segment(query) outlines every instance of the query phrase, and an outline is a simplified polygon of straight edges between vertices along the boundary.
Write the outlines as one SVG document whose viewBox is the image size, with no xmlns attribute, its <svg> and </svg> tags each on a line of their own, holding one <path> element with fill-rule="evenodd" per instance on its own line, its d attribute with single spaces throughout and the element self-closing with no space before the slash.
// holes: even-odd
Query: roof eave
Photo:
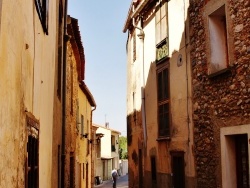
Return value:
<svg viewBox="0 0 250 188">
<path fill-rule="evenodd" d="M 124 34 L 126 32 L 129 26 L 129 24 L 133 18 L 134 18 L 142 11 L 145 6 L 150 0 L 144 0 L 140 2 L 140 3 L 134 11 L 133 13 L 132 11 L 133 5 L 133 1 L 132 1 L 128 14 L 123 30 Z"/>
<path fill-rule="evenodd" d="M 79 85 L 81 89 L 86 95 L 89 102 L 92 107 L 96 107 L 96 104 L 93 96 L 87 86 L 84 82 L 83 80 Z"/>
</svg>

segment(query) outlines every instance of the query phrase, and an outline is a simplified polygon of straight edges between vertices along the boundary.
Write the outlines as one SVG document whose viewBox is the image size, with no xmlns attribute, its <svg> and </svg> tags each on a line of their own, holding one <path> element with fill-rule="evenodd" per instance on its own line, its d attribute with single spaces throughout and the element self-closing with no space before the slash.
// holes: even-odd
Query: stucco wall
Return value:
<svg viewBox="0 0 250 188">
<path fill-rule="evenodd" d="M 89 181 L 87 186 L 91 187 L 91 179 L 93 178 L 94 174 L 91 173 L 91 169 L 92 161 L 91 157 L 94 156 L 91 154 L 92 150 L 90 148 L 93 147 L 95 143 L 89 144 L 90 150 L 89 149 L 89 153 L 87 156 L 87 149 L 88 139 L 94 139 L 90 136 L 92 135 L 90 131 L 91 131 L 91 112 L 92 108 L 86 96 L 83 92 L 79 86 L 78 89 L 78 93 L 79 109 L 78 122 L 79 130 L 79 134 L 77 135 L 76 148 L 76 158 L 77 162 L 82 163 L 80 164 L 85 166 L 84 167 L 85 172 L 84 172 L 83 171 L 83 166 L 81 169 L 81 187 L 85 187 L 86 185 L 86 177 L 88 176 Z M 85 116 L 84 117 L 84 134 L 88 133 L 88 138 L 85 138 L 80 136 L 81 130 L 81 123 L 80 125 L 81 119 L 81 115 Z M 88 163 L 88 170 L 89 174 L 86 174 L 86 163 Z M 84 177 L 83 179 L 83 173 L 84 173 Z"/>
<path fill-rule="evenodd" d="M 25 111 L 29 112 L 35 116 L 40 122 L 39 137 L 39 187 L 51 187 L 52 153 L 52 138 L 53 116 L 54 78 L 56 45 L 55 41 L 56 29 L 56 1 L 49 1 L 49 8 L 50 19 L 49 24 L 49 36 L 45 35 L 36 11 L 34 1 L 13 1 L 1 0 L 1 8 L 0 53 L 1 78 L 0 87 L 0 129 L 0 145 L 1 149 L 0 154 L 0 158 L 4 159 L 0 164 L 0 170 L 1 174 L 0 183 L 0 187 L 24 187 L 24 168 L 26 157 L 26 146 L 27 138 L 25 117 L 26 117 Z"/>
<path fill-rule="evenodd" d="M 194 187 L 195 184 L 194 179 L 195 174 L 194 169 L 194 160 L 192 150 L 192 136 L 191 95 L 190 64 L 188 50 L 188 32 L 184 28 L 188 26 L 187 13 L 189 4 L 188 1 L 176 0 L 178 1 L 169 1 L 168 6 L 168 34 L 169 40 L 170 94 L 171 116 L 171 140 L 157 141 L 158 137 L 157 96 L 156 58 L 155 29 L 155 16 L 154 9 L 148 9 L 148 13 L 144 16 L 143 30 L 145 34 L 144 43 L 136 35 L 137 57 L 134 63 L 132 59 L 133 53 L 133 32 L 139 33 L 139 29 L 130 30 L 129 41 L 128 39 L 127 84 L 127 123 L 129 167 L 129 187 L 162 187 L 171 186 L 171 151 L 182 151 L 185 153 L 184 158 L 186 164 L 185 169 L 186 187 Z M 144 137 L 142 118 L 143 110 L 141 88 L 145 84 L 146 129 L 147 135 L 146 140 Z M 155 155 L 156 159 L 157 182 L 152 182 L 151 173 L 151 164 L 150 157 Z M 140 162 L 143 166 L 142 179 L 140 179 Z M 182 64 L 176 64 L 181 54 Z M 144 73 L 145 83 L 142 83 Z M 140 156 L 140 149 L 142 152 L 142 156 Z M 139 22 L 137 26 L 140 26 Z"/>
</svg>

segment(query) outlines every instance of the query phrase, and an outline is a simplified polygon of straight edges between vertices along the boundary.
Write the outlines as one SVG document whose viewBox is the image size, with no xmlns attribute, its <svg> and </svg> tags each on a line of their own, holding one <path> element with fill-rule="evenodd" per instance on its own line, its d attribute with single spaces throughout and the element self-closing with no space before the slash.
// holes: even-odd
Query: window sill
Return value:
<svg viewBox="0 0 250 188">
<path fill-rule="evenodd" d="M 231 73 L 231 69 L 228 67 L 226 68 L 221 70 L 213 73 L 208 74 L 208 78 L 213 78 L 223 74 Z"/>
<path fill-rule="evenodd" d="M 160 137 L 155 140 L 157 141 L 170 141 L 171 139 L 171 137 L 169 136 L 165 136 L 167 137 Z"/>
</svg>

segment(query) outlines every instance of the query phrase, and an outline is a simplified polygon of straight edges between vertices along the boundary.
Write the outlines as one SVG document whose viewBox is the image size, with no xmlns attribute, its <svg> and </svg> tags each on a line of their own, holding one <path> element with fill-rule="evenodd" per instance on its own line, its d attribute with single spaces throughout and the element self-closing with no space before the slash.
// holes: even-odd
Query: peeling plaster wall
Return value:
<svg viewBox="0 0 250 188">
<path fill-rule="evenodd" d="M 158 136 L 157 97 L 157 84 L 155 56 L 156 52 L 155 35 L 155 23 L 154 10 L 144 17 L 143 30 L 145 34 L 144 45 L 144 59 L 142 56 L 142 44 L 136 35 L 136 39 L 137 51 L 136 50 L 137 57 L 135 62 L 133 62 L 133 32 L 139 33 L 139 30 L 132 30 L 128 40 L 127 83 L 127 125 L 129 168 L 129 187 L 168 187 L 172 186 L 171 177 L 172 170 L 170 151 L 182 151 L 186 154 L 184 155 L 185 165 L 185 177 L 186 187 L 195 187 L 194 159 L 192 151 L 193 138 L 192 134 L 191 95 L 190 63 L 188 51 L 188 30 L 185 34 L 185 27 L 188 27 L 187 12 L 189 5 L 188 1 L 177 0 L 179 1 L 169 1 L 168 6 L 169 29 L 170 79 L 171 126 L 171 141 L 157 141 Z M 142 105 L 141 92 L 143 72 L 143 62 L 144 64 L 145 86 L 146 126 L 147 136 L 145 144 L 144 140 L 142 122 Z M 156 182 L 152 182 L 151 165 L 151 156 L 156 156 L 156 164 L 157 178 Z M 141 160 L 142 161 L 143 175 L 141 183 L 139 171 Z M 177 65 L 177 61 L 180 54 L 182 55 L 182 65 Z M 142 150 L 142 158 L 140 159 L 139 150 Z"/>
<path fill-rule="evenodd" d="M 21 0 L 3 0 L 1 1 L 0 32 L 0 73 L 1 77 L 0 88 L 0 148 L 1 148 L 0 155 L 1 160 L 0 165 L 0 187 L 24 187 L 25 175 L 26 148 L 27 136 L 26 122 L 25 120 L 26 116 L 25 111 L 29 112 L 35 116 L 40 122 L 39 137 L 39 187 L 51 187 L 52 165 L 52 138 L 53 116 L 54 83 L 55 73 L 56 34 L 56 1 L 49 1 L 49 13 L 50 17 L 49 26 L 49 36 L 45 35 L 44 33 L 33 1 Z"/>
</svg>

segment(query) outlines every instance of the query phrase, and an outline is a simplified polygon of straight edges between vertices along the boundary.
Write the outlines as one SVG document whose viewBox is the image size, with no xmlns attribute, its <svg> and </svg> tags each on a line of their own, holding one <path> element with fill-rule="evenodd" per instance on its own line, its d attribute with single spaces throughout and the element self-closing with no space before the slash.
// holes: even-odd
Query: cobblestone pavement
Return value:
<svg viewBox="0 0 250 188">
<path fill-rule="evenodd" d="M 117 186 L 115 187 L 120 188 L 128 188 L 128 175 L 123 175 L 125 176 L 120 176 L 117 180 Z M 99 185 L 93 186 L 96 188 L 112 188 L 113 182 L 112 184 L 112 180 L 106 180 L 108 181 L 103 181 L 103 183 Z"/>
</svg>

